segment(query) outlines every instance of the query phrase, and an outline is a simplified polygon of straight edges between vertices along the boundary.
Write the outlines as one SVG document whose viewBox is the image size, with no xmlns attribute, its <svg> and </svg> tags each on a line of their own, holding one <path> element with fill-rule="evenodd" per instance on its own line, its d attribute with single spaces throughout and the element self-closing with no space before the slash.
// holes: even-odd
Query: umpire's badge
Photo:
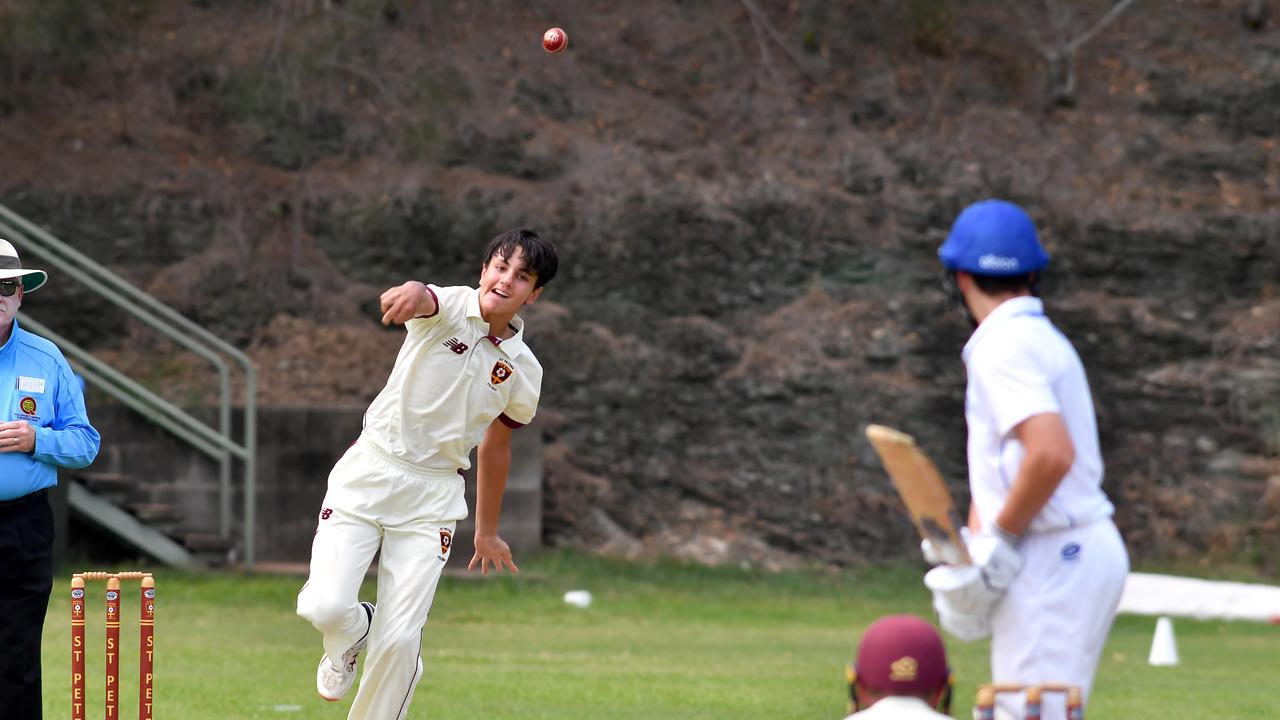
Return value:
<svg viewBox="0 0 1280 720">
<path fill-rule="evenodd" d="M 442 561 L 446 561 L 451 547 L 452 536 L 450 531 L 447 529 L 440 529 L 440 538 L 441 552 L 437 559 Z"/>
<path fill-rule="evenodd" d="M 917 679 L 918 671 L 918 664 L 916 660 L 909 656 L 905 656 L 891 663 L 889 679 L 895 682 L 913 682 Z"/>
<path fill-rule="evenodd" d="M 495 364 L 491 372 L 491 384 L 496 386 L 506 381 L 514 372 L 514 368 L 505 360 L 499 359 Z"/>
<path fill-rule="evenodd" d="M 33 397 L 28 396 L 21 399 L 19 405 L 20 410 L 24 415 L 31 416 L 36 416 L 37 408 L 37 403 Z"/>
</svg>

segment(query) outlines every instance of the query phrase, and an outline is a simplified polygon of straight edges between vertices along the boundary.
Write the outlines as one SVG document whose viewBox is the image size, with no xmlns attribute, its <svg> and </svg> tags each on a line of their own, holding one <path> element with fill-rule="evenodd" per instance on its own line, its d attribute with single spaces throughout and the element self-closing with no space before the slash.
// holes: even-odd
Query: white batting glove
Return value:
<svg viewBox="0 0 1280 720">
<path fill-rule="evenodd" d="M 1010 540 L 1017 537 L 1001 532 L 998 528 L 993 531 L 981 531 L 968 542 L 968 549 L 974 564 L 980 568 L 984 583 L 991 591 L 1001 594 L 1006 590 L 1020 571 L 1022 559 Z"/>
<path fill-rule="evenodd" d="M 981 569 L 974 565 L 955 566 L 949 565 L 940 565 L 927 572 L 924 577 L 924 584 L 933 593 L 935 606 L 942 605 L 954 612 L 972 615 L 989 615 L 1002 593 L 995 593 L 988 589 L 982 577 Z"/>
<path fill-rule="evenodd" d="M 926 538 L 921 541 L 921 550 L 926 562 L 931 565 L 947 564 L 952 565 L 960 564 L 961 558 L 957 550 L 946 543 L 935 543 L 931 540 Z M 971 535 L 968 527 L 961 527 L 959 531 L 960 538 L 967 548 L 971 539 Z"/>
<path fill-rule="evenodd" d="M 963 612 L 951 606 L 945 595 L 934 593 L 934 607 L 937 613 L 940 624 L 946 631 L 963 641 L 968 642 L 988 637 L 992 632 L 991 612 Z"/>
<path fill-rule="evenodd" d="M 985 637 L 991 633 L 991 615 L 1020 570 L 1021 558 L 1007 533 L 986 531 L 965 539 L 974 564 L 962 566 L 940 565 L 927 572 L 923 581 L 933 594 L 933 603 L 943 627 L 958 638 L 967 641 Z"/>
</svg>

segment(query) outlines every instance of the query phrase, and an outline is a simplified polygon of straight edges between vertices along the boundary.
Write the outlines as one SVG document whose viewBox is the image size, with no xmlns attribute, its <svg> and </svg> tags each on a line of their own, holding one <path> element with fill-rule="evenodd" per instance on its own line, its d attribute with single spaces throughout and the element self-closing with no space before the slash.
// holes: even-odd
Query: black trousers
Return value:
<svg viewBox="0 0 1280 720">
<path fill-rule="evenodd" d="M 0 714 L 7 720 L 40 720 L 42 716 L 41 662 L 41 638 L 53 581 L 53 550 L 54 530 L 52 510 L 45 490 L 22 498 L 0 503 L 0 710 Z"/>
</svg>

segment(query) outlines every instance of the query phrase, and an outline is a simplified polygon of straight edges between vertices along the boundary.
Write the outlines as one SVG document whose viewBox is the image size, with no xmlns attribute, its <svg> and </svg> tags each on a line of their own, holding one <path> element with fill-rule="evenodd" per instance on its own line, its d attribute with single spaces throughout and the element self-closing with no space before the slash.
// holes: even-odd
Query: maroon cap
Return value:
<svg viewBox="0 0 1280 720">
<path fill-rule="evenodd" d="M 860 643 L 855 667 L 858 681 L 866 688 L 884 694 L 900 695 L 929 693 L 946 685 L 949 675 L 943 643 L 939 634 L 933 626 L 917 616 L 904 614 L 883 617 L 869 626 Z"/>
</svg>

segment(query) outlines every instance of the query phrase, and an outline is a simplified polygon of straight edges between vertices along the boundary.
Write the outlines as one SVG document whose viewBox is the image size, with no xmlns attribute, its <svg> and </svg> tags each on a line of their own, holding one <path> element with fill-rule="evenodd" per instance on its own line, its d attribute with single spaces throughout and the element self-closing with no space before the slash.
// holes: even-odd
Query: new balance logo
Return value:
<svg viewBox="0 0 1280 720">
<path fill-rule="evenodd" d="M 442 343 L 456 354 L 461 355 L 467 351 L 468 347 L 467 345 L 461 342 L 456 337 L 452 338 Z"/>
</svg>

